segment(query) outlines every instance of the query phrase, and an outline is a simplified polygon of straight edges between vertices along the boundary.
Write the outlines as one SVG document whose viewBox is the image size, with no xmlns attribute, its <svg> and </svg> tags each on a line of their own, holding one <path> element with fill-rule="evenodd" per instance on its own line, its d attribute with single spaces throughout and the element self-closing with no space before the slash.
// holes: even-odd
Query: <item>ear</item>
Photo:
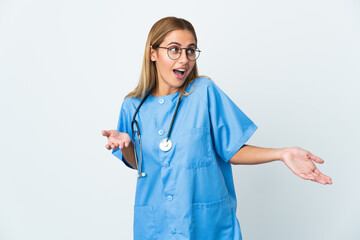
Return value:
<svg viewBox="0 0 360 240">
<path fill-rule="evenodd" d="M 150 57 L 151 61 L 155 62 L 157 58 L 157 51 L 156 50 L 151 47 L 153 46 L 150 46 Z"/>
</svg>

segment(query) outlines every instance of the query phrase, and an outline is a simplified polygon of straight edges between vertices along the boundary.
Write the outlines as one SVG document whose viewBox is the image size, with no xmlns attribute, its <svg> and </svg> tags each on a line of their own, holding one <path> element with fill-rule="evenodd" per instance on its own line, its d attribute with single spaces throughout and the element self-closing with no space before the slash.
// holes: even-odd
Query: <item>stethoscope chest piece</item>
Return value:
<svg viewBox="0 0 360 240">
<path fill-rule="evenodd" d="M 159 143 L 159 147 L 162 151 L 166 152 L 170 150 L 172 147 L 172 143 L 170 139 L 166 138 L 160 141 L 162 142 Z"/>
</svg>

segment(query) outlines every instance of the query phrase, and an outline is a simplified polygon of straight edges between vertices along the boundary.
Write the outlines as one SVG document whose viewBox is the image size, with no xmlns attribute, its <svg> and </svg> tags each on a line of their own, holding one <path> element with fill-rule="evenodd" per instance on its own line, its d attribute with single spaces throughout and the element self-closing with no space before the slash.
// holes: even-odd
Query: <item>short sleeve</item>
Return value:
<svg viewBox="0 0 360 240">
<path fill-rule="evenodd" d="M 130 138 L 132 137 L 131 134 L 131 117 L 126 108 L 126 98 L 122 105 L 120 112 L 117 128 L 117 131 L 129 134 Z M 122 151 L 118 148 L 117 150 L 114 150 L 113 149 L 112 154 L 118 158 L 123 161 L 126 166 L 132 169 L 134 169 L 125 159 L 123 156 Z"/>
<path fill-rule="evenodd" d="M 257 127 L 250 118 L 248 118 L 238 106 L 218 87 L 211 81 L 207 89 L 208 105 L 211 124 L 211 131 L 215 149 L 217 154 L 226 162 L 228 162 L 240 148 L 244 145 L 257 129 Z"/>
</svg>

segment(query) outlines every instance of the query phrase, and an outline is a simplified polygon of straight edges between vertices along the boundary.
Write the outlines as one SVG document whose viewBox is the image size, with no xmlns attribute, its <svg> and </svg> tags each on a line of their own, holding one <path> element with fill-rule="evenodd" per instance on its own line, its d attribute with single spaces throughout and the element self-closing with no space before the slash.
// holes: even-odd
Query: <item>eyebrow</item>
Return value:
<svg viewBox="0 0 360 240">
<path fill-rule="evenodd" d="M 166 46 L 172 45 L 170 44 L 175 44 L 181 46 L 181 44 L 177 42 L 171 42 Z M 189 46 L 187 47 L 192 46 L 196 47 L 196 44 L 194 43 L 192 43 L 188 45 Z"/>
</svg>

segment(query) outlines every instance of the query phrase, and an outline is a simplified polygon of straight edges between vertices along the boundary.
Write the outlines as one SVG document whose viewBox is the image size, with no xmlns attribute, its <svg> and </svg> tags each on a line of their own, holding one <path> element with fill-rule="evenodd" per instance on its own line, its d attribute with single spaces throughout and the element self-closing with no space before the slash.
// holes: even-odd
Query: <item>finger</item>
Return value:
<svg viewBox="0 0 360 240">
<path fill-rule="evenodd" d="M 126 148 L 129 147 L 130 141 L 127 141 L 126 140 L 125 145 Z"/>
<path fill-rule="evenodd" d="M 119 148 L 122 150 L 124 147 L 124 142 L 122 142 L 119 144 Z"/>
<path fill-rule="evenodd" d="M 317 168 L 313 171 L 315 172 L 324 178 L 329 179 L 331 179 L 329 176 L 322 174 Z"/>
<path fill-rule="evenodd" d="M 331 177 L 328 183 L 328 184 L 332 184 L 332 180 Z"/>
<path fill-rule="evenodd" d="M 324 160 L 321 158 L 317 156 L 316 156 L 309 152 L 308 155 L 309 158 L 313 160 L 317 163 L 321 163 L 320 164 L 324 163 Z"/>
<path fill-rule="evenodd" d="M 308 174 L 309 180 L 314 181 L 316 182 L 320 180 L 320 178 L 317 174 L 311 173 Z"/>
<path fill-rule="evenodd" d="M 332 183 L 331 179 L 327 176 L 323 174 L 322 175 L 318 169 L 315 169 L 313 173 L 312 174 L 314 178 L 314 181 L 325 185 L 326 184 L 330 184 Z"/>
<path fill-rule="evenodd" d="M 317 178 L 313 181 L 324 185 L 328 182 L 322 178 Z"/>
<path fill-rule="evenodd" d="M 111 150 L 111 148 L 109 144 L 106 144 L 105 147 L 109 150 Z"/>
<path fill-rule="evenodd" d="M 310 174 L 314 177 L 314 181 L 322 184 L 332 184 L 331 178 L 323 174 L 318 170 L 320 169 L 315 168 L 313 172 Z"/>
<path fill-rule="evenodd" d="M 332 184 L 332 179 L 331 178 L 326 176 L 324 177 L 321 176 L 321 180 L 322 178 L 325 182 L 325 184 Z"/>
<path fill-rule="evenodd" d="M 314 177 L 308 174 L 305 174 L 303 173 L 298 175 L 305 180 L 314 180 Z"/>
<path fill-rule="evenodd" d="M 117 150 L 118 146 L 119 148 L 119 144 L 115 142 L 113 144 Z"/>
<path fill-rule="evenodd" d="M 323 184 L 325 184 L 326 181 L 323 179 L 325 178 L 323 178 L 319 175 L 314 172 L 315 173 L 311 173 L 311 174 L 313 177 L 314 178 L 313 181 L 316 182 Z"/>
<path fill-rule="evenodd" d="M 326 184 L 332 184 L 332 183 L 331 179 L 326 178 L 322 177 L 320 177 L 317 179 L 317 183 L 318 182 L 325 185 Z"/>
<path fill-rule="evenodd" d="M 102 130 L 102 135 L 105 136 L 109 136 L 110 134 L 108 131 L 104 130 Z"/>
</svg>

